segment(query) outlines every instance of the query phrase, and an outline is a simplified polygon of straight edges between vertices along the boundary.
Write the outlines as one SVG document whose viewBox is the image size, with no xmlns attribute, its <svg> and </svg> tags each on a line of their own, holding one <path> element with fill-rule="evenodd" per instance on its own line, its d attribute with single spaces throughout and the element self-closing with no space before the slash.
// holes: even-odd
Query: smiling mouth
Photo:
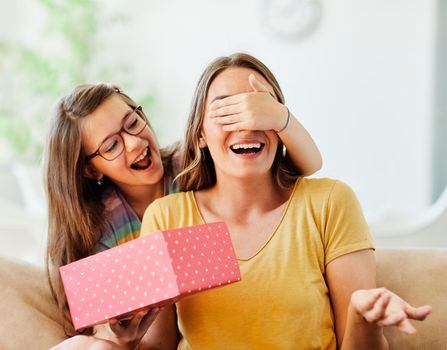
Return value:
<svg viewBox="0 0 447 350">
<path fill-rule="evenodd" d="M 135 170 L 145 170 L 149 168 L 152 164 L 150 148 L 148 147 L 147 147 L 136 161 L 135 161 L 131 164 L 131 168 Z"/>
<path fill-rule="evenodd" d="M 253 154 L 258 153 L 262 150 L 265 145 L 262 143 L 247 143 L 245 144 L 237 144 L 230 146 L 230 148 L 234 153 L 239 154 Z"/>
</svg>

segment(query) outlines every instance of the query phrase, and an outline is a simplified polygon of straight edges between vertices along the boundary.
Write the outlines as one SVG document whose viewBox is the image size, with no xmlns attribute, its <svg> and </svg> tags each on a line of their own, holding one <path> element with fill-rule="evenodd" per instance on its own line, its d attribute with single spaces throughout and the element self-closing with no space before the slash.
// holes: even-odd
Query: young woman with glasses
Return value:
<svg viewBox="0 0 447 350">
<path fill-rule="evenodd" d="M 80 85 L 58 102 L 51 121 L 45 158 L 46 184 L 49 218 L 47 252 L 47 268 L 52 291 L 65 322 L 65 330 L 68 336 L 76 335 L 72 327 L 62 284 L 58 272 L 58 267 L 139 237 L 142 216 L 147 206 L 154 200 L 177 190 L 173 181 L 178 172 L 178 145 L 165 149 L 160 149 L 153 131 L 141 107 L 115 86 L 108 84 Z M 274 130 L 288 148 L 287 153 L 304 175 L 313 173 L 321 167 L 321 156 L 311 137 L 283 103 L 278 102 L 254 75 L 248 78 L 249 89 L 233 96 L 222 96 L 213 111 L 213 119 L 216 126 L 225 130 Z M 162 348 L 175 348 L 177 343 L 177 332 L 166 333 L 170 329 L 175 329 L 176 320 L 172 313 L 158 310 L 146 310 L 138 313 L 130 320 L 125 321 L 111 320 L 108 324 L 84 330 L 83 335 L 73 337 L 58 345 L 54 349 L 132 349 L 139 344 L 139 349 Z M 148 328 L 157 315 L 155 322 L 165 326 Z"/>
</svg>

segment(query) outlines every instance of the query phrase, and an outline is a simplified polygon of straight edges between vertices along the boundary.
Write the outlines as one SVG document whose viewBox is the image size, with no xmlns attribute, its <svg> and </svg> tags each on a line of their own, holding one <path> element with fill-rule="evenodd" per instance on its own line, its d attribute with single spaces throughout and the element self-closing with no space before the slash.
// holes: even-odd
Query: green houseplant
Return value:
<svg viewBox="0 0 447 350">
<path fill-rule="evenodd" d="M 128 17 L 118 14 L 105 15 L 97 0 L 39 0 L 34 4 L 42 10 L 38 13 L 44 16 L 44 28 L 34 28 L 32 22 L 27 29 L 40 38 L 29 44 L 20 43 L 16 38 L 8 38 L 0 41 L 0 101 L 0 147 L 3 151 L 0 155 L 0 171 L 12 172 L 17 180 L 20 201 L 31 215 L 42 216 L 45 206 L 39 168 L 39 163 L 44 145 L 48 119 L 52 108 L 58 98 L 76 85 L 89 82 L 104 81 L 117 82 L 128 90 L 147 109 L 154 101 L 153 97 L 132 87 L 135 78 L 135 73 L 130 68 L 133 62 L 119 61 L 113 65 L 102 63 L 107 52 L 107 44 L 101 40 L 101 34 L 106 33 L 111 29 L 127 30 Z"/>
<path fill-rule="evenodd" d="M 104 51 L 104 45 L 99 38 L 102 31 L 127 23 L 127 17 L 114 14 L 105 19 L 97 0 L 38 0 L 38 5 L 45 11 L 45 27 L 37 44 L 29 45 L 17 43 L 13 39 L 0 41 L 0 55 L 3 61 L 0 65 L 0 85 L 5 92 L 0 97 L 0 137 L 10 148 L 10 158 L 17 159 L 35 160 L 40 158 L 43 147 L 48 116 L 57 98 L 77 84 L 95 81 L 109 81 L 118 82 L 127 88 L 131 88 L 133 75 L 129 67 L 132 62 L 121 62 L 112 66 L 101 65 L 101 55 Z M 153 103 L 153 97 L 144 93 L 136 94 L 139 102 L 146 107 Z M 50 49 L 52 41 L 60 49 L 57 53 Z"/>
</svg>

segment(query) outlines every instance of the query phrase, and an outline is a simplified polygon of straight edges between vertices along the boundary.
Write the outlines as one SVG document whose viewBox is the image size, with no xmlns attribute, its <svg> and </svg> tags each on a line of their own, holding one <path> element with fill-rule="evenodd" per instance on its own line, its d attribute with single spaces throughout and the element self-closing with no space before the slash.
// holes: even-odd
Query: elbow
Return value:
<svg viewBox="0 0 447 350">
<path fill-rule="evenodd" d="M 321 170 L 321 169 L 323 165 L 323 163 L 321 155 L 318 158 L 318 159 L 315 164 L 315 166 L 314 173 L 320 170 Z"/>
<path fill-rule="evenodd" d="M 321 170 L 323 164 L 321 155 L 320 157 L 313 162 L 312 165 L 305 169 L 302 169 L 301 174 L 302 172 L 302 176 L 309 176 L 315 173 L 320 170 Z"/>
</svg>

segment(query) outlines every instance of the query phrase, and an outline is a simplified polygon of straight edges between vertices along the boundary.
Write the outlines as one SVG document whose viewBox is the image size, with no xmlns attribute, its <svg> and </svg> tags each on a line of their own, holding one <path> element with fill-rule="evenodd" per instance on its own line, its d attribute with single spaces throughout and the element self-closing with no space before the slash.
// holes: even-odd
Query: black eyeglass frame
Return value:
<svg viewBox="0 0 447 350">
<path fill-rule="evenodd" d="M 125 117 L 123 121 L 123 125 L 120 130 L 116 133 L 112 135 L 110 135 L 107 139 L 116 135 L 118 135 L 122 140 L 122 136 L 121 133 L 124 132 L 130 135 L 135 136 L 140 135 L 148 124 L 147 118 L 145 117 L 142 106 L 138 104 L 132 111 L 129 115 Z M 137 113 L 139 117 L 143 119 L 144 123 L 144 125 L 141 130 L 135 133 L 129 132 L 129 131 L 125 129 L 126 122 L 128 118 L 129 118 L 134 114 L 132 113 Z M 123 153 L 124 149 L 117 155 L 114 158 L 110 159 L 105 158 L 100 152 L 100 150 L 102 146 L 106 140 L 98 147 L 96 151 L 91 154 L 86 156 L 85 158 L 85 162 L 87 162 L 97 156 L 101 156 L 104 159 L 108 161 L 112 161 L 119 157 L 122 153 Z"/>
</svg>

